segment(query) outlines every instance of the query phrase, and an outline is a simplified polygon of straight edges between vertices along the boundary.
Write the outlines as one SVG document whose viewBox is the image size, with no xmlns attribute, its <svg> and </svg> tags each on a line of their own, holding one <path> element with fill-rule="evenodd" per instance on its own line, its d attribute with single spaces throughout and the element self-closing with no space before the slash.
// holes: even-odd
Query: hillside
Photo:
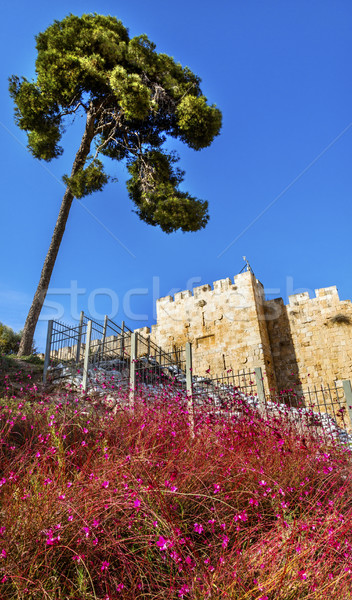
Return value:
<svg viewBox="0 0 352 600">
<path fill-rule="evenodd" d="M 73 599 L 77 600 L 160 599 L 298 600 L 327 598 L 345 600 L 352 598 L 352 507 L 351 452 L 335 441 L 325 442 L 308 430 L 303 434 L 282 418 L 264 418 L 234 391 L 230 400 L 238 407 L 236 416 L 230 419 L 199 406 L 195 413 L 195 437 L 191 436 L 184 394 L 169 388 L 160 388 L 136 399 L 134 411 L 119 406 L 114 413 L 88 398 L 83 400 L 67 388 L 55 393 L 41 386 L 22 364 L 21 368 L 2 373 L 0 485 L 0 597 L 5 600 Z M 117 399 L 123 393 L 115 389 Z"/>
</svg>

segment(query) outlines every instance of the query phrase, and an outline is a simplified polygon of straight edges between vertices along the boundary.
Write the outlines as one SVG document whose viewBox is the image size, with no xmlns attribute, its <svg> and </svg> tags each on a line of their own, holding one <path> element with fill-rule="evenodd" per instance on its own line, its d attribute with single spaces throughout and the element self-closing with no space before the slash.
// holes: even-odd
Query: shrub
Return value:
<svg viewBox="0 0 352 600">
<path fill-rule="evenodd" d="M 17 354 L 21 338 L 21 332 L 16 333 L 9 327 L 5 325 L 0 322 L 0 354 Z"/>
</svg>

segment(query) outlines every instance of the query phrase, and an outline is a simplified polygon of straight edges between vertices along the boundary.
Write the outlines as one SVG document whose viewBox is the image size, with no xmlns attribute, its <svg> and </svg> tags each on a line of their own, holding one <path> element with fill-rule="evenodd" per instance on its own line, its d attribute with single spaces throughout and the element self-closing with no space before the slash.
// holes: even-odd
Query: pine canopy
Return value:
<svg viewBox="0 0 352 600">
<path fill-rule="evenodd" d="M 221 129 L 221 112 L 213 105 L 209 105 L 200 88 L 200 79 L 187 67 L 183 67 L 166 54 L 156 52 L 154 45 L 145 34 L 130 39 L 127 29 L 115 17 L 92 14 L 80 16 L 69 15 L 61 21 L 56 21 L 37 37 L 36 81 L 30 81 L 16 76 L 10 77 L 10 92 L 14 100 L 16 121 L 20 128 L 27 132 L 29 149 L 36 158 L 48 161 L 60 156 L 64 150 L 60 145 L 62 135 L 74 116 L 83 110 L 87 115 L 87 123 L 82 142 L 84 149 L 76 159 L 71 175 L 63 178 L 73 196 L 79 198 L 103 188 L 109 178 L 101 159 L 106 156 L 119 161 L 126 159 L 130 177 L 127 187 L 139 217 L 150 225 L 158 225 L 167 233 L 180 229 L 184 231 L 195 231 L 205 226 L 208 219 L 207 202 L 199 200 L 179 189 L 184 173 L 176 167 L 178 157 L 164 148 L 168 136 L 179 139 L 195 151 L 209 146 Z"/>
</svg>

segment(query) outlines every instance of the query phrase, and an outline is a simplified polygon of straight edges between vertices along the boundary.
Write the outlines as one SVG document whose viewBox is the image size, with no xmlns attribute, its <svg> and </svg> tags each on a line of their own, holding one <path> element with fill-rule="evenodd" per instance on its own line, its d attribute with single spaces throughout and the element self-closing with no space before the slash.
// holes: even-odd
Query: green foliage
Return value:
<svg viewBox="0 0 352 600">
<path fill-rule="evenodd" d="M 207 211 L 208 202 L 195 199 L 185 192 L 181 192 L 177 187 L 183 180 L 183 172 L 173 167 L 174 163 L 178 160 L 176 156 L 158 151 L 150 151 L 149 153 L 130 162 L 128 169 L 132 177 L 127 183 L 129 194 L 137 206 L 137 214 L 142 220 L 151 225 L 159 225 L 164 232 L 170 233 L 180 228 L 183 232 L 195 231 L 205 226 L 208 220 Z"/>
<path fill-rule="evenodd" d="M 5 325 L 0 322 L 0 354 L 15 354 L 17 353 L 21 337 L 21 333 L 16 333 L 9 327 Z"/>
<path fill-rule="evenodd" d="M 69 187 L 76 198 L 80 198 L 88 195 L 96 191 L 101 191 L 104 185 L 108 182 L 108 178 L 103 169 L 103 165 L 101 161 L 96 159 L 89 164 L 87 168 L 77 171 L 73 176 L 69 177 L 66 175 L 63 176 L 64 183 Z"/>
<path fill-rule="evenodd" d="M 187 96 L 181 100 L 177 108 L 178 125 L 182 133 L 180 137 L 193 149 L 198 150 L 209 145 L 221 127 L 221 112 L 214 106 L 207 106 L 205 96 L 197 97 L 191 96 Z"/>
<path fill-rule="evenodd" d="M 156 52 L 156 46 L 144 34 L 130 39 L 127 29 L 114 17 L 87 13 L 80 17 L 71 14 L 60 21 L 56 21 L 37 37 L 36 80 L 31 82 L 16 76 L 10 77 L 10 92 L 15 104 L 15 119 L 20 128 L 28 133 L 28 148 L 36 158 L 49 161 L 62 153 L 60 142 L 65 128 L 75 114 L 87 113 L 87 125 L 81 146 L 83 159 L 75 162 L 72 175 L 63 179 L 77 199 L 102 189 L 108 179 L 102 163 L 96 158 L 101 154 L 118 161 L 127 159 L 132 178 L 128 184 L 129 194 L 141 219 L 168 232 L 177 230 L 194 231 L 205 226 L 207 219 L 207 204 L 178 189 L 182 179 L 181 172 L 171 166 L 176 161 L 162 147 L 169 136 L 180 139 L 195 151 L 209 146 L 221 129 L 221 112 L 213 105 L 209 106 L 200 88 L 200 79 L 187 67 L 183 67 L 168 55 Z M 96 145 L 95 160 L 85 167 L 92 142 Z"/>
<path fill-rule="evenodd" d="M 151 107 L 151 92 L 148 87 L 142 84 L 141 78 L 137 73 L 128 74 L 126 70 L 121 66 L 117 66 L 112 72 L 110 79 L 110 84 L 119 103 L 124 112 L 125 118 L 129 120 L 134 119 L 142 120 L 147 117 Z"/>
</svg>

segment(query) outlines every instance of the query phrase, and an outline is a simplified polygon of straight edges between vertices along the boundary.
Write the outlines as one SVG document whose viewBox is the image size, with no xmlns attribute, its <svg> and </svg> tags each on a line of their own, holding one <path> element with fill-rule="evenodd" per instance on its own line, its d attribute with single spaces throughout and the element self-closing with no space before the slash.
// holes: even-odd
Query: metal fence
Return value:
<svg viewBox="0 0 352 600">
<path fill-rule="evenodd" d="M 121 327 L 106 317 L 102 324 L 81 313 L 80 321 L 77 326 L 68 325 L 55 321 L 48 321 L 48 328 L 43 379 L 45 383 L 49 378 L 54 381 L 61 379 L 69 379 L 77 385 L 81 377 L 80 387 L 85 391 L 90 387 L 98 387 L 102 385 L 106 389 L 108 382 L 114 380 L 114 389 L 117 381 L 120 387 L 124 385 L 133 390 L 141 384 L 149 385 L 172 383 L 185 387 L 186 382 L 185 373 L 185 349 L 176 349 L 171 352 L 166 352 L 150 340 L 137 332 L 133 332 L 122 322 Z"/>
<path fill-rule="evenodd" d="M 252 407 L 260 413 L 265 418 L 284 419 L 287 423 L 291 423 L 302 431 L 313 430 L 325 438 L 332 437 L 351 444 L 352 437 L 352 388 L 350 380 L 345 380 L 329 385 L 316 386 L 297 392 L 290 390 L 277 392 L 264 390 L 262 370 L 259 366 L 253 371 L 244 371 L 206 378 L 198 377 L 192 378 L 192 386 L 188 390 L 195 402 L 195 406 L 199 403 L 208 407 L 209 411 L 226 413 L 230 415 L 242 413 Z"/>
<path fill-rule="evenodd" d="M 101 386 L 109 392 L 109 383 L 113 382 L 111 388 L 125 387 L 129 403 L 133 403 L 136 392 L 140 394 L 149 387 L 171 385 L 185 392 L 189 399 L 189 406 L 192 411 L 201 405 L 212 411 L 233 414 L 251 406 L 267 417 L 282 417 L 304 428 L 313 428 L 324 435 L 331 433 L 335 436 L 343 431 L 352 432 L 352 389 L 350 379 L 335 384 L 309 388 L 301 392 L 283 391 L 276 393 L 264 389 L 261 367 L 251 370 L 234 372 L 230 370 L 219 376 L 211 376 L 209 372 L 201 374 L 192 371 L 192 347 L 190 343 L 183 347 L 167 352 L 138 332 L 133 332 L 122 322 L 121 327 L 106 317 L 102 324 L 82 314 L 78 326 L 70 326 L 54 321 L 49 321 L 44 370 L 44 382 L 49 377 L 55 380 L 61 377 L 73 377 L 80 373 L 80 385 L 85 391 L 95 386 Z"/>
<path fill-rule="evenodd" d="M 103 323 L 90 319 L 81 312 L 79 324 L 75 326 L 68 325 L 55 321 L 48 321 L 48 328 L 43 378 L 45 382 L 50 372 L 51 379 L 69 376 L 83 371 L 83 386 L 86 390 L 88 372 L 96 367 L 112 370 L 126 371 L 126 376 L 128 380 L 131 331 L 123 322 L 120 326 L 106 317 Z"/>
</svg>

